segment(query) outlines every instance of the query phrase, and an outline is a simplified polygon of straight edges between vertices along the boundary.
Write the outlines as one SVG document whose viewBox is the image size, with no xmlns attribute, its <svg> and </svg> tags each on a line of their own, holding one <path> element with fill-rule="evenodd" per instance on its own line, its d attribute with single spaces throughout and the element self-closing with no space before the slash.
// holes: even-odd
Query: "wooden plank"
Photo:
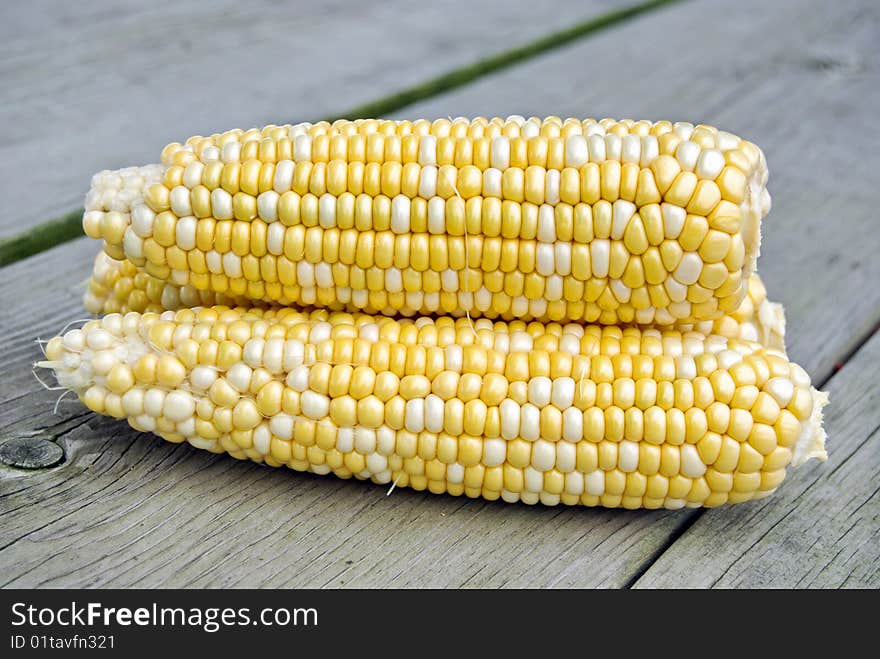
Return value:
<svg viewBox="0 0 880 659">
<path fill-rule="evenodd" d="M 36 258 L 27 259 L 11 267 L 0 269 L 0 300 L 7 311 L 0 315 L 0 332 L 3 336 L 2 346 L 10 361 L 0 385 L 0 440 L 14 435 L 36 432 L 44 423 L 48 429 L 67 417 L 67 412 L 79 406 L 63 402 L 59 409 L 65 413 L 55 416 L 47 402 L 55 400 L 50 396 L 42 396 L 43 390 L 32 372 L 31 364 L 42 357 L 36 339 L 51 338 L 70 321 L 88 317 L 81 302 L 94 257 L 100 248 L 94 241 L 84 238 L 68 244 L 57 247 Z"/>
<path fill-rule="evenodd" d="M 880 334 L 876 334 L 829 382 L 832 405 L 826 410 L 826 428 L 829 435 L 829 462 L 824 465 L 810 465 L 790 475 L 790 479 L 772 498 L 732 509 L 708 511 L 663 554 L 634 585 L 638 587 L 844 587 L 877 588 L 880 584 L 880 483 L 876 480 L 880 469 L 880 390 L 875 383 L 880 364 Z"/>
<path fill-rule="evenodd" d="M 614 9 L 639 3 L 635 0 L 588 0 L 573 6 L 564 0 L 546 0 L 537 12 L 532 2 L 503 0 L 480 3 L 458 0 L 422 3 L 394 0 L 379 3 L 337 0 L 322 3 L 221 0 L 208 9 L 196 0 L 152 3 L 106 0 L 84 4 L 55 1 L 38 3 L 15 3 L 5 10 L 0 32 L 0 84 L 4 90 L 0 124 L 9 127 L 0 148 L 0 194 L 11 211 L 0 215 L 0 240 L 81 206 L 91 175 L 102 169 L 154 162 L 165 143 L 229 128 L 306 120 L 338 113 Z"/>
<path fill-rule="evenodd" d="M 32 337 L 52 335 L 70 319 L 81 317 L 78 282 L 86 276 L 97 245 L 85 238 L 5 268 L 0 305 L 18 305 L 16 317 L 4 318 L 9 377 L 0 388 L 0 443 L 14 437 L 33 436 L 54 440 L 63 446 L 67 457 L 60 467 L 34 472 L 0 468 L 0 560 L 6 568 L 0 586 L 334 586 L 529 586 L 622 585 L 643 558 L 644 545 L 658 546 L 687 519 L 678 514 L 536 507 L 485 502 L 397 490 L 386 497 L 386 488 L 276 470 L 212 455 L 132 431 L 125 423 L 91 415 L 77 403 L 61 403 L 57 417 L 50 412 L 58 393 L 44 391 L 30 373 L 30 364 L 41 357 Z M 20 294 L 25 282 L 36 294 L 29 298 Z"/>
<path fill-rule="evenodd" d="M 880 67 L 876 67 L 880 4 L 866 0 L 842 3 L 790 0 L 769 3 L 753 0 L 735 3 L 713 2 L 689 3 L 651 14 L 650 19 L 612 28 L 594 37 L 401 111 L 397 117 L 501 115 L 619 116 L 706 122 L 742 135 L 761 146 L 768 158 L 773 209 L 764 223 L 764 239 L 759 266 L 771 296 L 787 306 L 789 354 L 821 380 L 880 319 L 880 273 L 874 194 L 880 162 L 880 148 L 865 148 L 876 120 L 870 108 L 880 106 Z M 610 65 L 606 53 L 625 52 Z"/>
<path fill-rule="evenodd" d="M 396 491 L 388 498 L 382 488 L 261 468 L 135 435 L 121 424 L 83 414 L 81 407 L 62 405 L 62 416 L 51 421 L 47 411 L 55 398 L 27 383 L 27 364 L 39 355 L 29 338 L 78 315 L 70 284 L 88 271 L 85 243 L 75 243 L 5 269 L 0 305 L 21 305 L 20 285 L 26 281 L 34 292 L 33 311 L 3 329 L 4 353 L 13 355 L 9 370 L 17 374 L 1 391 L 0 437 L 44 427 L 44 436 L 58 437 L 68 452 L 67 462 L 53 470 L 0 477 L 0 550 L 9 585 L 280 586 L 622 586 L 634 579 L 697 514 L 532 508 Z M 498 112 L 529 111 L 584 113 L 586 89 L 600 91 L 608 113 L 713 120 L 752 137 L 767 148 L 777 183 L 776 229 L 768 225 L 764 262 L 771 254 L 772 232 L 805 225 L 832 250 L 854 249 L 840 260 L 847 266 L 860 259 L 865 262 L 841 295 L 828 298 L 829 312 L 817 311 L 819 285 L 804 291 L 804 313 L 790 320 L 797 354 L 821 378 L 877 310 L 877 292 L 862 283 L 876 279 L 877 265 L 864 258 L 878 243 L 870 228 L 863 174 L 849 166 L 847 181 L 833 192 L 837 213 L 852 223 L 821 232 L 824 224 L 796 203 L 806 184 L 790 173 L 801 161 L 830 173 L 809 149 L 799 152 L 781 141 L 803 141 L 809 127 L 788 126 L 779 137 L 767 127 L 780 122 L 778 106 L 768 106 L 773 77 L 795 77 L 795 82 L 776 81 L 781 92 L 813 110 L 815 125 L 829 124 L 845 113 L 853 125 L 863 125 L 867 101 L 857 108 L 843 102 L 856 90 L 865 102 L 875 93 L 861 73 L 801 71 L 804 43 L 821 50 L 840 42 L 844 53 L 864 51 L 864 35 L 845 12 L 802 3 L 805 20 L 796 19 L 791 3 L 774 3 L 760 11 L 745 2 L 740 14 L 714 3 L 692 2 L 658 12 L 468 88 L 484 106 L 478 110 L 463 97 L 447 107 L 413 109 L 413 115 L 489 113 L 496 97 Z M 648 44 L 617 63 L 615 77 L 583 62 L 599 62 L 622 43 Z M 815 268 L 812 262 L 794 260 L 785 281 L 807 280 Z M 835 325 L 840 336 L 827 341 L 817 321 L 837 314 L 850 320 Z M 825 157 L 840 160 L 855 144 L 840 137 L 838 154 Z M 752 50 L 741 54 L 730 43 L 747 37 Z M 8 409 L 34 403 L 31 419 L 19 421 L 28 412 Z M 829 264 L 831 278 L 850 272 Z M 796 222 L 789 204 L 805 213 Z"/>
</svg>

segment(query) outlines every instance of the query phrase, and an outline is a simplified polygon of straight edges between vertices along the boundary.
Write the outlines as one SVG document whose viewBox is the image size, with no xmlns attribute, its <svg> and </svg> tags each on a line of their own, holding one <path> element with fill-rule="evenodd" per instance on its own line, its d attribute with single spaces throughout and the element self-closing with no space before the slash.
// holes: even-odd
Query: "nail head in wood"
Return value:
<svg viewBox="0 0 880 659">
<path fill-rule="evenodd" d="M 40 469 L 55 466 L 63 460 L 64 456 L 63 449 L 56 443 L 40 438 L 25 438 L 13 438 L 0 445 L 0 461 L 9 466 L 24 469 Z"/>
</svg>

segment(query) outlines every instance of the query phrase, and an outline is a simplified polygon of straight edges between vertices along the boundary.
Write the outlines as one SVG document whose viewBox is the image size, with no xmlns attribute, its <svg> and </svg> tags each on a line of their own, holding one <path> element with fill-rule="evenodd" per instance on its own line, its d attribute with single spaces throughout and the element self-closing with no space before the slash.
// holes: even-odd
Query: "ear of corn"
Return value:
<svg viewBox="0 0 880 659">
<path fill-rule="evenodd" d="M 86 202 L 85 233 L 103 240 L 109 256 L 129 259 L 151 275 L 179 286 L 270 302 L 403 315 L 431 313 L 544 320 L 667 325 L 716 319 L 739 308 L 760 247 L 760 218 L 769 210 L 764 156 L 755 145 L 714 127 L 684 123 L 513 117 L 502 119 L 391 121 L 365 120 L 277 126 L 191 138 L 164 148 L 160 164 L 126 175 L 108 171 L 96 176 Z"/>
<path fill-rule="evenodd" d="M 707 335 L 714 334 L 728 338 L 761 343 L 765 347 L 784 352 L 785 318 L 783 306 L 768 299 L 766 288 L 756 271 L 748 278 L 747 294 L 738 309 L 713 321 L 701 321 L 694 323 L 677 323 L 671 327 L 681 332 L 696 331 Z"/>
<path fill-rule="evenodd" d="M 108 315 L 50 341 L 43 363 L 93 411 L 128 420 L 132 427 L 214 452 L 297 470 L 510 502 L 648 508 L 722 505 L 767 496 L 781 483 L 788 466 L 825 457 L 822 411 L 828 396 L 812 388 L 807 374 L 785 357 L 783 309 L 770 301 L 754 269 L 760 245 L 760 221 L 770 207 L 765 158 L 756 145 L 710 126 L 684 123 L 513 117 L 504 119 L 324 122 L 228 132 L 167 145 L 157 165 L 97 174 L 82 219 L 87 234 L 104 242 L 84 300 L 87 310 Z M 284 305 L 321 306 L 308 313 Z M 448 316 L 390 319 L 438 312 Z"/>
<path fill-rule="evenodd" d="M 811 388 L 808 375 L 779 352 L 747 341 L 668 330 L 476 320 L 446 318 L 401 320 L 357 314 L 216 307 L 155 314 L 109 314 L 48 343 L 46 366 L 93 411 L 127 420 L 137 430 L 154 432 L 169 440 L 276 466 L 466 496 L 513 501 L 653 508 L 720 505 L 766 496 L 780 484 L 789 463 L 825 457 L 821 413 L 826 397 Z"/>
<path fill-rule="evenodd" d="M 199 291 L 190 285 L 178 286 L 151 276 L 127 260 L 118 261 L 101 252 L 97 255 L 84 299 L 84 305 L 87 311 L 98 315 L 111 313 L 176 311 L 188 307 L 221 305 L 246 307 L 260 305 L 243 298 L 231 298 L 208 291 Z M 766 289 L 757 273 L 753 273 L 749 279 L 748 292 L 739 309 L 716 320 L 674 324 L 671 328 L 682 332 L 693 331 L 760 343 L 766 347 L 784 352 L 785 321 L 782 306 L 767 299 Z"/>
<path fill-rule="evenodd" d="M 100 252 L 96 257 L 83 299 L 84 308 L 91 313 L 98 315 L 113 313 L 142 312 L 158 312 L 187 308 L 220 305 L 245 307 L 252 306 L 258 307 L 262 304 L 243 297 L 231 297 L 211 291 L 201 291 L 190 285 L 179 286 L 153 277 L 126 259 L 120 260 L 113 259 L 104 252 Z"/>
</svg>

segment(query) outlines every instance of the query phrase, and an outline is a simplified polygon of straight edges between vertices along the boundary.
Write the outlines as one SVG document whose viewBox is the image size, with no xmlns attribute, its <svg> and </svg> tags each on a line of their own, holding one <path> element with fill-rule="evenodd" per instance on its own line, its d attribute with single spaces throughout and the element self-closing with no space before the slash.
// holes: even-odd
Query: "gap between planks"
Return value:
<svg viewBox="0 0 880 659">
<path fill-rule="evenodd" d="M 648 0 L 604 12 L 563 29 L 557 30 L 519 46 L 482 58 L 412 86 L 360 105 L 340 114 L 317 118 L 311 121 L 380 117 L 408 106 L 465 85 L 483 77 L 516 65 L 524 61 L 554 50 L 651 11 L 683 1 L 679 0 Z M 82 235 L 81 220 L 84 209 L 80 208 L 57 218 L 47 220 L 16 235 L 0 240 L 0 267 L 7 265 Z"/>
</svg>

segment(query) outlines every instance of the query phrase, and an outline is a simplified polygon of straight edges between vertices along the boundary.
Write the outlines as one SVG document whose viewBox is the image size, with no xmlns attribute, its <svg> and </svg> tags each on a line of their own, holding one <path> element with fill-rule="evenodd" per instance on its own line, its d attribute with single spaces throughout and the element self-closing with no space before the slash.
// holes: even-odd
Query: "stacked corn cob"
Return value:
<svg viewBox="0 0 880 659">
<path fill-rule="evenodd" d="M 505 120 L 361 121 L 276 126 L 193 138 L 164 148 L 160 165 L 97 174 L 86 202 L 85 232 L 105 242 L 84 300 L 88 311 L 107 315 L 48 343 L 46 365 L 91 408 L 174 441 L 292 469 L 510 501 L 637 507 L 713 506 L 761 497 L 777 488 L 789 464 L 825 456 L 820 410 L 827 400 L 784 354 L 782 308 L 770 302 L 756 273 L 761 218 L 769 209 L 764 158 L 759 148 L 727 132 L 683 123 L 509 118 Z"/>
</svg>

